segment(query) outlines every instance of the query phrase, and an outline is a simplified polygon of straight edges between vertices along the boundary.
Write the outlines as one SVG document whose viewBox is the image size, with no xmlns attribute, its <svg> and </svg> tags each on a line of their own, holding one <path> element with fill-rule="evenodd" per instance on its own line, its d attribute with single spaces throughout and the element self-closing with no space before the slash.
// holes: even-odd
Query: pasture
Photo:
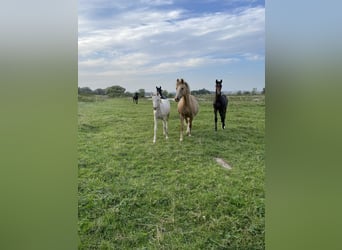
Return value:
<svg viewBox="0 0 342 250">
<path fill-rule="evenodd" d="M 171 101 L 171 111 L 169 121 L 169 140 L 162 135 L 162 121 L 158 121 L 157 141 L 153 145 L 153 121 L 152 100 L 141 98 L 138 104 L 132 104 L 132 98 L 118 98 L 84 102 L 80 101 L 78 110 L 79 134 L 78 132 L 79 204 L 78 217 L 80 244 L 78 249 L 264 249 L 265 195 L 264 191 L 265 169 L 265 103 L 264 96 L 229 96 L 225 131 L 219 125 L 217 133 L 214 129 L 213 96 L 208 95 L 198 98 L 200 109 L 193 122 L 192 137 L 184 136 L 183 142 L 179 142 L 179 132 L 180 122 L 175 101 Z M 231 166 L 230 170 L 222 167 L 214 159 L 221 158 Z"/>
</svg>

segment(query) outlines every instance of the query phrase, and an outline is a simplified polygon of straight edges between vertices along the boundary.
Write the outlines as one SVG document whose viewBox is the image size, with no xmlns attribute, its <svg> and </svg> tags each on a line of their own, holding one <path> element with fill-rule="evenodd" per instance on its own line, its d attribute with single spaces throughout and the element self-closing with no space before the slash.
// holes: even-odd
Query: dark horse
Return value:
<svg viewBox="0 0 342 250">
<path fill-rule="evenodd" d="M 225 129 L 225 122 L 226 112 L 228 105 L 228 98 L 224 95 L 221 93 L 222 85 L 222 80 L 218 81 L 217 79 L 216 82 L 216 89 L 215 100 L 213 104 L 215 119 L 215 131 L 217 131 L 217 112 L 218 110 L 221 118 L 222 128 L 223 129 Z"/>
<path fill-rule="evenodd" d="M 133 103 L 134 101 L 137 105 L 138 104 L 138 100 L 139 96 L 138 98 L 138 93 L 136 92 L 133 97 Z"/>
<path fill-rule="evenodd" d="M 158 95 L 162 98 L 160 99 L 168 99 L 163 95 L 162 91 L 162 87 L 160 85 L 159 89 L 156 85 L 157 95 Z"/>
</svg>

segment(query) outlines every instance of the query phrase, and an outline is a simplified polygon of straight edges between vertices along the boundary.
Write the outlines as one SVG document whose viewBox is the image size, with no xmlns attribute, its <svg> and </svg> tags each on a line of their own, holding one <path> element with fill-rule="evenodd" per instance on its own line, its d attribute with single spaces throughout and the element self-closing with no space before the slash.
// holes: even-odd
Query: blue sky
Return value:
<svg viewBox="0 0 342 250">
<path fill-rule="evenodd" d="M 94 89 L 117 85 L 124 87 L 128 91 L 133 92 L 141 88 L 147 91 L 155 91 L 155 86 L 159 85 L 170 92 L 175 91 L 176 78 L 182 78 L 188 82 L 192 90 L 203 89 L 214 90 L 215 79 L 223 79 L 223 91 L 251 90 L 256 87 L 260 91 L 265 85 L 265 1 L 249 0 L 205 0 L 199 1 L 177 0 L 139 0 L 135 1 L 119 0 L 79 0 L 78 23 L 78 50 L 79 56 L 78 85 L 82 87 L 86 86 Z"/>
</svg>

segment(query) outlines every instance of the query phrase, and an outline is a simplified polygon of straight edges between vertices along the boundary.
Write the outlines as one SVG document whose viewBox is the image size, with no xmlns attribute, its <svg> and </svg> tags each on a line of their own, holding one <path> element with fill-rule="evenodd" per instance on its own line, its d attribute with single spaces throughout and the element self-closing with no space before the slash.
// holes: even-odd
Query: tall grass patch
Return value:
<svg viewBox="0 0 342 250">
<path fill-rule="evenodd" d="M 162 136 L 162 122 L 158 123 L 157 142 L 153 144 L 153 123 L 152 100 L 141 99 L 138 104 L 133 104 L 131 98 L 106 99 L 100 102 L 79 102 L 79 132 L 78 136 L 79 166 L 79 221 L 80 249 L 264 249 L 264 170 L 265 102 L 263 96 L 230 97 L 225 130 L 214 131 L 214 118 L 211 98 L 199 98 L 200 111 L 193 121 L 192 137 L 185 137 L 183 142 L 179 142 L 179 117 L 175 103 L 171 101 L 171 113 L 169 123 L 169 141 Z M 227 170 L 215 162 L 216 157 L 226 160 L 233 169 Z"/>
</svg>

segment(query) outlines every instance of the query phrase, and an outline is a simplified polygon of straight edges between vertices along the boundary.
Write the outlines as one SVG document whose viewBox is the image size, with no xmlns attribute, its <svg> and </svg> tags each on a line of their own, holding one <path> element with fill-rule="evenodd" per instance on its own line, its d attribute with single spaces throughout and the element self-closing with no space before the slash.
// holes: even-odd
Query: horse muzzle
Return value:
<svg viewBox="0 0 342 250">
<path fill-rule="evenodd" d="M 177 102 L 179 102 L 180 99 L 177 97 L 173 99 Z"/>
<path fill-rule="evenodd" d="M 153 107 L 153 110 L 157 110 L 157 107 Z"/>
</svg>

